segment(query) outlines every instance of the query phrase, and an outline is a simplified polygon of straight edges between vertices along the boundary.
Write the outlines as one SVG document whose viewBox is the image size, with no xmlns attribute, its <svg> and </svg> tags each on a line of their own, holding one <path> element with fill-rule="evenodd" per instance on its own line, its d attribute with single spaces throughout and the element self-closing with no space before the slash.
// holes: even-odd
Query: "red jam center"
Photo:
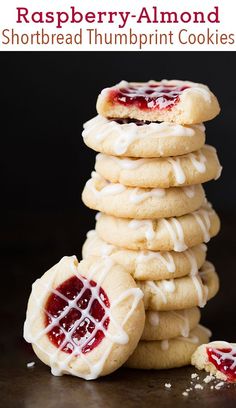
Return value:
<svg viewBox="0 0 236 408">
<path fill-rule="evenodd" d="M 111 102 L 121 104 L 127 106 L 135 105 L 137 107 L 142 110 L 171 110 L 173 106 L 179 102 L 179 97 L 185 89 L 189 88 L 189 86 L 162 85 L 162 84 L 147 84 L 143 85 L 139 85 L 129 86 L 123 88 L 115 89 L 110 90 L 110 98 Z"/>
<path fill-rule="evenodd" d="M 56 347 L 67 353 L 74 352 L 76 356 L 81 353 L 86 353 L 91 351 L 98 346 L 105 336 L 104 332 L 108 327 L 110 320 L 105 309 L 110 307 L 109 300 L 105 292 L 100 286 L 99 290 L 95 281 L 89 281 L 83 277 L 79 278 L 75 275 L 61 284 L 48 298 L 45 308 L 45 326 L 51 325 L 52 327 L 47 333 L 50 340 Z"/>
<path fill-rule="evenodd" d="M 216 368 L 219 371 L 226 375 L 229 382 L 235 382 L 236 380 L 236 349 L 234 350 L 231 348 L 221 348 L 223 349 L 212 348 L 208 347 L 207 350 L 208 359 Z"/>
</svg>

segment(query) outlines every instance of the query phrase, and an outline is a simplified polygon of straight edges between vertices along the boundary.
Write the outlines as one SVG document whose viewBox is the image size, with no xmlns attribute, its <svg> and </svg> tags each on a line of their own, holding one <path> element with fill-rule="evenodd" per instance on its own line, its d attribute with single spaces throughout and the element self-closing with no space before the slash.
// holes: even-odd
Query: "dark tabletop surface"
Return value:
<svg viewBox="0 0 236 408">
<path fill-rule="evenodd" d="M 29 214 L 19 217 L 11 213 L 10 222 L 6 220 L 2 228 L 1 248 L 5 250 L 1 260 L 1 285 L 2 289 L 1 300 L 1 352 L 0 381 L 1 391 L 0 406 L 6 408 L 37 407 L 99 407 L 137 407 L 181 407 L 185 406 L 198 407 L 236 407 L 236 386 L 226 384 L 221 390 L 211 389 L 211 384 L 205 384 L 201 381 L 207 373 L 199 373 L 201 379 L 193 383 L 204 384 L 204 390 L 193 390 L 187 397 L 182 395 L 186 388 L 191 387 L 191 373 L 197 371 L 192 367 L 162 371 L 141 371 L 122 368 L 110 376 L 94 381 L 86 381 L 67 376 L 55 377 L 50 374 L 49 368 L 40 363 L 33 353 L 30 346 L 22 340 L 22 328 L 27 300 L 32 282 L 64 255 L 79 254 L 85 232 L 88 228 L 88 220 L 82 220 L 77 212 L 72 214 L 42 215 Z M 213 330 L 213 339 L 236 340 L 235 327 L 235 272 L 236 250 L 234 238 L 236 223 L 232 215 L 221 214 L 222 222 L 222 230 L 220 235 L 210 243 L 208 258 L 215 264 L 221 280 L 220 292 L 207 306 L 203 312 L 202 322 Z M 29 361 L 35 361 L 35 365 L 32 369 L 26 366 Z M 165 389 L 165 382 L 171 383 L 171 389 Z"/>
</svg>

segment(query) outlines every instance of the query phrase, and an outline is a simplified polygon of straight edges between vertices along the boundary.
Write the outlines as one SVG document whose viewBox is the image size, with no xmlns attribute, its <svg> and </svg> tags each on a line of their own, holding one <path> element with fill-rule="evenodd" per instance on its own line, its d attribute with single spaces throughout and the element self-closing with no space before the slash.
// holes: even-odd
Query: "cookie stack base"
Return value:
<svg viewBox="0 0 236 408">
<path fill-rule="evenodd" d="M 140 341 L 136 349 L 125 365 L 130 368 L 143 369 L 166 369 L 175 368 L 191 364 L 191 357 L 192 355 L 199 345 L 209 342 L 210 332 L 204 326 L 199 325 L 191 331 L 189 337 L 186 338 L 182 337 L 177 337 L 169 340 L 157 341 Z"/>
</svg>

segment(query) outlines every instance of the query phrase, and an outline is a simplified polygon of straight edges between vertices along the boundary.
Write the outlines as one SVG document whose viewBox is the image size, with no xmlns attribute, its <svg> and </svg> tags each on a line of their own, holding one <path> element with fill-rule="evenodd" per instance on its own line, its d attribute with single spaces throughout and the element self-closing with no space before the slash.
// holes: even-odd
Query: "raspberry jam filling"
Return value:
<svg viewBox="0 0 236 408">
<path fill-rule="evenodd" d="M 185 89 L 189 88 L 189 86 L 162 85 L 158 83 L 156 84 L 134 85 L 116 89 L 112 89 L 110 92 L 110 101 L 113 103 L 118 103 L 122 105 L 129 106 L 133 105 L 137 107 L 142 110 L 170 110 L 179 102 L 179 98 L 182 93 Z"/>
<path fill-rule="evenodd" d="M 219 371 L 226 375 L 228 381 L 231 382 L 235 382 L 236 380 L 236 347 L 235 349 L 229 348 L 223 348 L 221 349 L 208 347 L 207 350 L 208 359 L 216 368 Z"/>
<path fill-rule="evenodd" d="M 88 353 L 98 346 L 105 336 L 105 331 L 107 330 L 110 320 L 106 309 L 110 307 L 109 299 L 104 290 L 93 281 L 88 281 L 85 277 L 78 278 L 77 276 L 73 276 L 58 286 L 48 298 L 45 308 L 45 326 L 51 325 L 52 327 L 47 333 L 50 340 L 56 347 L 69 354 L 73 352 L 76 356 L 82 353 Z"/>
</svg>

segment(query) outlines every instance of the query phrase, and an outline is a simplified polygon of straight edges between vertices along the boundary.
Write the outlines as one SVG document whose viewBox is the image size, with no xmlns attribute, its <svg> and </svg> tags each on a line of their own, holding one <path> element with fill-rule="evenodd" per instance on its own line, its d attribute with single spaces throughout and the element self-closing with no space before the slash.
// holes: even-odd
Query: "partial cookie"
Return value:
<svg viewBox="0 0 236 408">
<path fill-rule="evenodd" d="M 147 310 L 165 311 L 186 309 L 197 306 L 204 307 L 207 301 L 215 296 L 219 289 L 219 279 L 216 273 L 213 265 L 209 262 L 205 262 L 198 274 L 174 279 L 157 281 L 135 281 L 144 294 L 144 305 Z"/>
<path fill-rule="evenodd" d="M 120 183 L 127 186 L 145 188 L 165 188 L 201 184 L 211 180 L 219 178 L 221 173 L 222 168 L 219 162 L 215 148 L 206 144 L 203 148 L 196 152 L 181 156 L 165 158 L 150 158 L 142 159 L 122 158 L 100 154 L 97 154 L 95 168 L 98 173 L 106 179 L 114 183 Z"/>
<path fill-rule="evenodd" d="M 201 185 L 196 185 L 189 187 L 175 187 L 167 189 L 160 188 L 150 189 L 144 189 L 128 187 L 118 183 L 112 183 L 106 180 L 96 172 L 92 172 L 92 177 L 86 184 L 82 194 L 82 200 L 87 207 L 118 217 L 142 219 L 149 218 L 159 218 L 176 216 L 180 216 L 199 209 L 205 201 L 205 194 Z"/>
<path fill-rule="evenodd" d="M 205 128 L 203 124 L 199 124 L 190 126 L 183 126 L 178 124 L 165 122 L 160 123 L 156 122 L 145 122 L 126 119 L 108 119 L 98 115 L 84 124 L 83 139 L 86 145 L 94 150 L 108 155 L 134 157 L 142 158 L 149 157 L 165 157 L 181 155 L 195 151 L 203 147 L 205 140 Z"/>
<path fill-rule="evenodd" d="M 219 379 L 230 382 L 236 382 L 236 343 L 229 343 L 225 341 L 215 341 L 207 344 L 203 344 L 202 346 L 198 347 L 192 356 L 191 363 L 196 366 L 199 370 L 205 369 L 204 370 L 215 376 Z"/>
<path fill-rule="evenodd" d="M 96 230 L 88 231 L 87 238 L 83 246 L 82 253 L 84 259 L 85 259 L 91 256 L 100 256 L 109 255 L 114 262 L 119 264 L 125 268 L 136 280 L 158 280 L 176 278 L 196 273 L 201 267 L 205 261 L 207 247 L 203 244 L 199 245 L 182 252 L 177 252 L 173 251 L 169 252 L 139 251 L 124 249 L 107 243 L 97 236 Z"/>
<path fill-rule="evenodd" d="M 164 311 L 160 312 L 154 311 L 146 311 L 146 317 L 144 331 L 142 335 L 141 340 L 151 341 L 168 339 L 180 336 L 188 337 L 191 330 L 197 326 L 200 320 L 200 310 L 196 307 L 192 307 L 194 308 L 175 311 Z"/>
<path fill-rule="evenodd" d="M 128 118 L 146 121 L 156 121 L 173 122 L 181 124 L 195 124 L 210 120 L 219 114 L 220 108 L 217 99 L 206 85 L 186 81 L 172 80 L 163 80 L 161 81 L 150 81 L 146 83 L 130 83 L 123 81 L 113 87 L 104 89 L 98 97 L 97 104 L 97 112 L 102 116 L 109 118 Z"/>
<path fill-rule="evenodd" d="M 94 379 L 112 372 L 123 364 L 136 347 L 143 331 L 145 315 L 142 299 L 143 295 L 140 289 L 136 285 L 132 277 L 120 266 L 114 264 L 111 259 L 107 257 L 102 259 L 91 258 L 78 264 L 76 257 L 64 257 L 60 262 L 48 271 L 34 283 L 29 300 L 26 319 L 24 327 L 24 338 L 31 343 L 36 354 L 44 363 L 50 366 L 54 375 L 70 374 L 87 379 Z"/>
<path fill-rule="evenodd" d="M 208 241 L 219 232 L 220 226 L 220 222 L 218 217 L 214 210 L 208 207 L 202 207 L 201 209 L 189 214 L 178 217 L 170 218 L 141 220 L 118 218 L 101 213 L 97 216 L 96 230 L 99 237 L 108 243 L 124 248 L 135 250 L 172 251 L 182 252 L 189 248 Z"/>
<path fill-rule="evenodd" d="M 196 328 L 191 331 L 189 337 L 178 337 L 170 340 L 154 341 L 140 341 L 135 351 L 125 364 L 127 367 L 139 369 L 167 369 L 189 365 L 191 362 L 191 356 L 200 344 L 208 342 L 211 335 L 210 331 L 199 324 Z"/>
</svg>

